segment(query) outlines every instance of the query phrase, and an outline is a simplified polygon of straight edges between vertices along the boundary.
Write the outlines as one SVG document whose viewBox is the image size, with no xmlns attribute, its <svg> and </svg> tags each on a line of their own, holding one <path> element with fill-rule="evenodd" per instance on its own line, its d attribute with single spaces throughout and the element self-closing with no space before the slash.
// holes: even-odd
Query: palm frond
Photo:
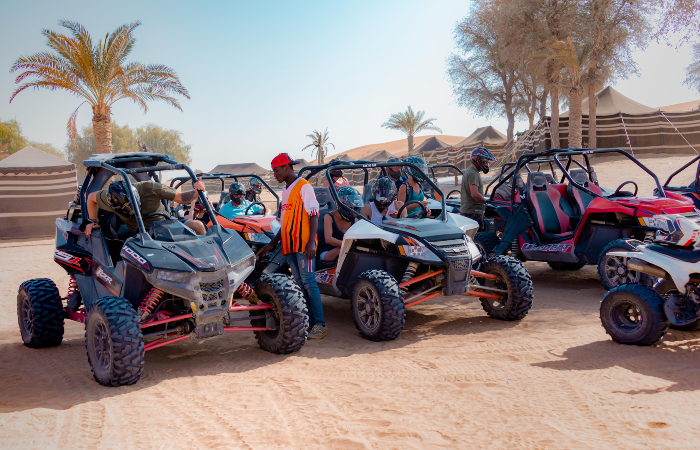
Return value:
<svg viewBox="0 0 700 450">
<path fill-rule="evenodd" d="M 82 102 L 71 115 L 67 124 L 67 133 L 70 140 L 74 140 L 77 135 L 77 126 L 76 128 L 77 115 L 79 108 L 86 102 Z"/>
</svg>

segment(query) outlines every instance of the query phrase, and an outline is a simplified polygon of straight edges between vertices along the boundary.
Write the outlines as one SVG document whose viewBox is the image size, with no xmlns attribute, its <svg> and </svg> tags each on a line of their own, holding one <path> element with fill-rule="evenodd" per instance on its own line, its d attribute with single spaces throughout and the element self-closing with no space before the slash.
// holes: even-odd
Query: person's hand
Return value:
<svg viewBox="0 0 700 450">
<path fill-rule="evenodd" d="M 387 214 L 388 215 L 393 218 L 397 218 L 398 211 L 392 211 Z"/>
<path fill-rule="evenodd" d="M 87 224 L 85 229 L 85 233 L 87 236 L 91 236 L 92 230 L 95 229 L 99 229 L 99 225 L 91 222 Z"/>
<path fill-rule="evenodd" d="M 311 238 L 307 244 L 305 251 L 305 254 L 308 260 L 310 260 L 310 261 L 314 259 L 316 255 L 316 245 L 315 240 L 312 239 Z"/>
<path fill-rule="evenodd" d="M 269 244 L 267 244 L 261 248 L 256 254 L 256 259 L 260 258 L 260 257 L 265 255 L 271 251 L 271 245 Z"/>
<path fill-rule="evenodd" d="M 431 215 L 431 209 L 428 207 L 423 208 L 425 209 L 426 213 L 426 217 L 430 217 Z"/>
<path fill-rule="evenodd" d="M 200 191 L 204 191 L 207 189 L 202 181 L 201 177 L 200 177 L 197 182 L 193 183 L 193 187 L 198 190 Z"/>
</svg>

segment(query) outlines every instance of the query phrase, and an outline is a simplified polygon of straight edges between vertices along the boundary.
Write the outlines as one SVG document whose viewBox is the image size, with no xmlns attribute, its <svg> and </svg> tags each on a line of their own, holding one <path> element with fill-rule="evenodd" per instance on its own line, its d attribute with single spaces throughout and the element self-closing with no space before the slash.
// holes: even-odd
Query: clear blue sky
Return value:
<svg viewBox="0 0 700 450">
<path fill-rule="evenodd" d="M 455 23 L 468 13 L 468 1 L 436 0 L 429 2 L 409 0 L 366 1 L 223 1 L 219 2 L 163 1 L 27 1 L 2 3 L 3 25 L 0 30 L 0 119 L 18 119 L 28 139 L 52 143 L 62 149 L 66 141 L 66 122 L 81 100 L 63 92 L 25 91 L 11 104 L 7 103 L 15 84 L 9 68 L 18 56 L 46 50 L 41 29 L 61 30 L 56 21 L 63 18 L 82 22 L 96 39 L 132 20 L 143 21 L 136 33 L 137 43 L 130 59 L 146 63 L 163 63 L 175 69 L 193 97 L 183 101 L 183 112 L 156 102 L 145 116 L 137 106 L 124 99 L 113 107 L 113 122 L 137 127 L 149 122 L 182 131 L 185 142 L 192 144 L 193 168 L 209 170 L 219 163 L 256 162 L 267 168 L 270 159 L 282 150 L 310 160 L 310 152 L 299 150 L 309 143 L 305 135 L 316 129 L 327 129 L 338 151 L 405 137 L 399 132 L 382 129 L 380 125 L 393 113 L 404 110 L 408 104 L 434 118 L 445 134 L 467 136 L 477 127 L 491 124 L 505 133 L 506 120 L 475 117 L 455 104 L 445 72 L 445 59 L 454 49 L 452 34 Z M 688 47 L 675 51 L 661 43 L 636 53 L 642 76 L 616 83 L 615 88 L 633 99 L 652 107 L 700 99 L 700 94 L 681 85 L 690 56 Z M 79 128 L 90 123 L 92 110 L 84 104 L 78 116 Z M 528 127 L 520 121 L 515 128 L 521 131 Z"/>
</svg>

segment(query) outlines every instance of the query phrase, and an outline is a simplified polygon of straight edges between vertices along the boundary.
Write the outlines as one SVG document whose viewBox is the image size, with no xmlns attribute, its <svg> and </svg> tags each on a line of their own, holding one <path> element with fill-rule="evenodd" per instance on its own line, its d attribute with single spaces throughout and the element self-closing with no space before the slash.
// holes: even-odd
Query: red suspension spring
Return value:
<svg viewBox="0 0 700 450">
<path fill-rule="evenodd" d="M 241 296 L 247 300 L 251 295 L 254 295 L 254 289 L 244 282 L 243 281 L 237 290 L 237 291 Z"/>
<path fill-rule="evenodd" d="M 78 289 L 77 282 L 73 276 L 71 274 L 68 287 L 67 292 L 65 297 L 62 298 L 65 300 L 69 300 L 74 292 Z"/>
<path fill-rule="evenodd" d="M 164 292 L 156 288 L 152 288 L 148 294 L 147 294 L 142 303 L 138 308 L 138 312 L 139 318 L 141 322 L 145 321 L 151 314 L 153 310 L 157 305 L 160 302 L 161 298 L 164 294 Z"/>
</svg>

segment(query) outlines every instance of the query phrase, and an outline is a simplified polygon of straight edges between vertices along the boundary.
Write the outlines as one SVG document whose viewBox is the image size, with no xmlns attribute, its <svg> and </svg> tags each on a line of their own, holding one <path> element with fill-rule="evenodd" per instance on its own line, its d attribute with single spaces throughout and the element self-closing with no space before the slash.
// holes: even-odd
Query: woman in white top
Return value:
<svg viewBox="0 0 700 450">
<path fill-rule="evenodd" d="M 388 177 L 381 177 L 373 184 L 371 201 L 362 207 L 361 214 L 373 223 L 380 226 L 384 219 L 388 217 L 393 218 L 397 218 L 398 211 L 403 206 L 402 202 L 394 200 L 396 193 L 396 188 L 394 182 Z M 404 210 L 400 217 L 406 217 L 406 211 Z"/>
</svg>

